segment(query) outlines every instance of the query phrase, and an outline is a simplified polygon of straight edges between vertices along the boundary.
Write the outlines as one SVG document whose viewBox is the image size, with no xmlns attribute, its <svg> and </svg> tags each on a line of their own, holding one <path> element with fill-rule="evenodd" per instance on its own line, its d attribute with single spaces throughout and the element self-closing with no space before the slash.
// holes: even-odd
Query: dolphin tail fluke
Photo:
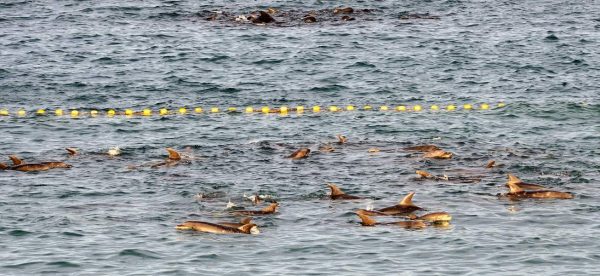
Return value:
<svg viewBox="0 0 600 276">
<path fill-rule="evenodd" d="M 361 220 L 361 224 L 364 226 L 374 226 L 376 223 L 376 221 L 372 218 L 366 215 L 359 211 L 356 212 L 356 213 L 359 217 Z"/>
<path fill-rule="evenodd" d="M 402 201 L 400 201 L 399 205 L 406 206 L 414 206 L 413 202 L 412 204 L 412 199 L 415 193 L 416 192 L 410 192 L 409 194 L 402 199 Z"/>
<path fill-rule="evenodd" d="M 181 156 L 180 156 L 179 152 L 178 152 L 171 148 L 166 148 L 167 152 L 168 150 L 169 155 L 168 159 L 171 160 L 181 160 Z"/>
<path fill-rule="evenodd" d="M 261 211 L 268 213 L 273 213 L 277 210 L 275 209 L 280 205 L 277 203 L 273 203 L 268 206 L 262 209 Z"/>
<path fill-rule="evenodd" d="M 345 193 L 338 187 L 334 184 L 330 183 L 327 185 L 330 187 L 331 191 L 331 196 L 344 195 Z"/>
<path fill-rule="evenodd" d="M 9 157 L 15 166 L 23 164 L 23 161 L 15 155 L 10 155 Z"/>
<path fill-rule="evenodd" d="M 518 183 L 522 183 L 522 180 L 517 177 L 514 175 L 509 173 L 508 176 L 508 183 L 514 183 L 514 184 Z"/>
</svg>

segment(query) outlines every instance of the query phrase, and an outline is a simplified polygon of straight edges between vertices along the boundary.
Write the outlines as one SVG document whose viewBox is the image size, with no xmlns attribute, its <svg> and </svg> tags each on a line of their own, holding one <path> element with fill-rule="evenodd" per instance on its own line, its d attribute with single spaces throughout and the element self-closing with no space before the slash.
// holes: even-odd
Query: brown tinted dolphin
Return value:
<svg viewBox="0 0 600 276">
<path fill-rule="evenodd" d="M 337 134 L 336 136 L 338 139 L 337 143 L 339 144 L 343 144 L 347 143 L 347 137 L 341 134 Z"/>
<path fill-rule="evenodd" d="M 411 192 L 406 196 L 396 205 L 376 210 L 372 211 L 361 209 L 361 213 L 371 216 L 377 216 L 398 215 L 407 215 L 412 213 L 415 211 L 423 209 L 413 204 L 412 199 L 415 193 Z"/>
<path fill-rule="evenodd" d="M 12 162 L 14 166 L 16 166 L 20 165 L 24 163 L 20 158 L 15 155 L 10 155 L 9 157 Z"/>
<path fill-rule="evenodd" d="M 527 198 L 550 199 L 571 199 L 575 197 L 572 194 L 567 192 L 554 191 L 550 190 L 544 190 L 526 191 L 515 183 L 508 182 L 507 184 L 510 190 L 505 196 L 513 200 Z"/>
<path fill-rule="evenodd" d="M 331 191 L 330 198 L 333 200 L 346 200 L 361 199 L 361 197 L 354 196 L 346 194 L 338 187 L 334 184 L 328 183 L 330 184 L 326 184 L 330 187 Z"/>
<path fill-rule="evenodd" d="M 168 155 L 167 159 L 164 161 L 150 166 L 151 168 L 155 168 L 163 166 L 165 166 L 169 167 L 178 165 L 180 162 L 184 161 L 188 161 L 190 160 L 185 160 L 181 157 L 180 153 L 175 150 L 171 148 L 166 148 Z"/>
<path fill-rule="evenodd" d="M 450 152 L 449 152 L 442 150 L 436 150 L 427 152 L 423 155 L 424 158 L 443 159 L 448 159 L 452 158 L 453 154 Z"/>
<path fill-rule="evenodd" d="M 415 174 L 419 175 L 420 179 L 426 179 L 440 181 L 448 181 L 460 183 L 473 183 L 480 182 L 482 178 L 481 176 L 446 176 L 448 175 L 439 176 L 433 175 L 425 171 L 421 170 L 417 170 Z"/>
<path fill-rule="evenodd" d="M 302 148 L 298 150 L 297 150 L 291 154 L 288 158 L 291 158 L 295 160 L 309 157 L 310 149 L 306 148 Z"/>
<path fill-rule="evenodd" d="M 40 171 L 44 171 L 55 168 L 71 168 L 72 166 L 63 162 L 54 162 L 56 161 L 49 162 L 31 163 L 27 163 L 23 162 L 20 158 L 12 154 L 9 158 L 10 158 L 14 165 L 12 166 L 6 166 L 4 163 L 0 168 L 5 167 L 2 169 L 9 170 L 15 170 L 25 172 Z"/>
<path fill-rule="evenodd" d="M 441 150 L 440 148 L 434 145 L 420 145 L 418 146 L 413 146 L 404 148 L 404 150 L 418 151 L 423 152 L 428 152 L 437 150 Z"/>
<path fill-rule="evenodd" d="M 426 227 L 427 226 L 424 222 L 420 220 L 402 221 L 393 222 L 379 223 L 377 222 L 372 218 L 364 213 L 360 210 L 355 213 L 359 216 L 361 220 L 361 224 L 364 226 L 387 225 L 394 225 L 402 227 L 408 229 L 421 229 Z"/>
<path fill-rule="evenodd" d="M 432 212 L 434 213 L 429 213 L 421 216 L 417 216 L 413 214 L 409 216 L 410 219 L 415 220 L 419 220 L 426 221 L 432 223 L 436 223 L 447 222 L 451 221 L 452 217 L 449 213 L 445 212 Z"/>
<path fill-rule="evenodd" d="M 252 223 L 251 222 L 252 218 L 248 217 L 245 217 L 241 219 L 239 223 L 225 222 L 217 222 L 216 224 L 230 227 L 234 228 L 238 228 L 244 225 Z"/>
<path fill-rule="evenodd" d="M 187 221 L 182 224 L 177 225 L 176 228 L 178 230 L 192 230 L 202 232 L 212 233 L 219 234 L 258 234 L 259 232 L 256 224 L 250 223 L 236 228 L 207 222 L 199 221 Z"/>
<path fill-rule="evenodd" d="M 238 215 L 266 215 L 275 213 L 279 205 L 276 201 L 275 203 L 272 203 L 268 206 L 260 210 L 242 210 L 234 211 L 231 213 Z"/>
<path fill-rule="evenodd" d="M 335 150 L 335 148 L 329 144 L 324 144 L 326 145 L 322 145 L 319 147 L 319 151 L 322 152 L 334 152 Z"/>
<path fill-rule="evenodd" d="M 513 175 L 509 173 L 508 176 L 508 181 L 506 184 L 507 187 L 510 187 L 509 184 L 510 183 L 517 185 L 519 187 L 524 190 L 542 190 L 547 189 L 547 188 L 541 185 L 528 183 L 525 183 L 520 179 Z"/>
</svg>

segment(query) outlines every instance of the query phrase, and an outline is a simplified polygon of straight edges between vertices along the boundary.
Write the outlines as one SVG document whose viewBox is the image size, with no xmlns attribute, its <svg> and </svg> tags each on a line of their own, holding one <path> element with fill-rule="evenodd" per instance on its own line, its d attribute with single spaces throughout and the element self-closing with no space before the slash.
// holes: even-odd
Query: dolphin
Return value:
<svg viewBox="0 0 600 276">
<path fill-rule="evenodd" d="M 193 230 L 201 232 L 213 233 L 218 234 L 259 234 L 258 228 L 256 224 L 250 223 L 244 225 L 236 228 L 217 224 L 213 223 L 198 221 L 187 221 L 182 224 L 177 225 L 176 228 L 178 230 Z"/>
<path fill-rule="evenodd" d="M 387 225 L 395 225 L 400 226 L 407 229 L 421 229 L 426 227 L 427 226 L 424 221 L 419 220 L 403 221 L 380 223 L 377 222 L 372 218 L 359 210 L 356 213 L 359 217 L 361 220 L 361 224 L 364 226 Z"/>
<path fill-rule="evenodd" d="M 416 151 L 423 152 L 428 152 L 437 150 L 441 150 L 442 149 L 434 145 L 420 145 L 418 146 L 413 146 L 404 148 L 404 150 Z"/>
<path fill-rule="evenodd" d="M 341 134 L 337 134 L 336 137 L 338 138 L 338 142 L 336 143 L 341 144 L 345 144 L 347 141 L 348 140 L 347 137 Z"/>
<path fill-rule="evenodd" d="M 415 174 L 419 175 L 420 179 L 426 179 L 440 181 L 447 181 L 463 183 L 473 183 L 480 182 L 482 178 L 481 176 L 446 176 L 448 175 L 439 176 L 433 175 L 425 171 L 421 170 L 417 170 Z"/>
<path fill-rule="evenodd" d="M 423 155 L 424 158 L 443 159 L 448 159 L 452 158 L 453 154 L 450 152 L 449 152 L 442 150 L 436 150 L 427 152 Z"/>
<path fill-rule="evenodd" d="M 516 183 L 508 182 L 507 184 L 510 190 L 509 193 L 502 195 L 507 197 L 512 200 L 527 198 L 548 199 L 570 199 L 574 198 L 573 194 L 566 192 L 555 191 L 549 190 L 544 190 L 526 191 L 517 184 Z"/>
<path fill-rule="evenodd" d="M 429 213 L 421 216 L 417 216 L 413 214 L 409 215 L 409 219 L 414 220 L 419 220 L 426 221 L 432 223 L 442 223 L 451 221 L 452 217 L 451 215 L 446 212 L 432 212 L 434 213 Z"/>
<path fill-rule="evenodd" d="M 351 7 L 343 7 L 339 8 L 336 8 L 333 10 L 333 14 L 350 14 L 354 12 L 354 9 Z"/>
<path fill-rule="evenodd" d="M 302 148 L 294 152 L 289 156 L 287 157 L 295 160 L 305 158 L 309 157 L 310 149 L 306 148 Z"/>
<path fill-rule="evenodd" d="M 54 161 L 50 162 L 28 163 L 23 162 L 20 158 L 15 155 L 8 156 L 13 163 L 13 166 L 8 166 L 3 163 L 0 165 L 0 169 L 7 170 L 15 170 L 24 172 L 39 171 L 44 171 L 55 168 L 71 168 L 72 166 L 63 162 L 58 162 Z"/>
<path fill-rule="evenodd" d="M 335 150 L 335 148 L 329 144 L 324 144 L 326 145 L 322 145 L 319 147 L 319 151 L 322 152 L 334 152 Z"/>
<path fill-rule="evenodd" d="M 168 158 L 164 161 L 150 166 L 151 168 L 155 168 L 163 166 L 171 167 L 172 166 L 178 165 L 180 162 L 184 161 L 188 161 L 190 160 L 185 160 L 181 157 L 180 153 L 175 150 L 171 148 L 166 148 L 166 149 L 168 153 Z"/>
<path fill-rule="evenodd" d="M 266 215 L 275 213 L 279 205 L 279 203 L 275 202 L 273 203 L 272 203 L 268 206 L 260 210 L 241 210 L 233 211 L 233 214 L 238 215 Z"/>
<path fill-rule="evenodd" d="M 361 199 L 361 197 L 354 196 L 346 194 L 338 187 L 334 184 L 330 183 L 326 185 L 330 186 L 331 192 L 330 198 L 333 200 L 346 200 Z"/>
<path fill-rule="evenodd" d="M 20 158 L 15 155 L 10 155 L 9 157 L 13 163 L 14 166 L 17 166 L 23 164 L 23 162 Z"/>
<path fill-rule="evenodd" d="M 543 190 L 548 189 L 545 187 L 537 184 L 525 183 L 522 180 L 515 176 L 509 173 L 508 176 L 508 181 L 506 184 L 507 187 L 510 187 L 509 184 L 510 183 L 514 184 L 524 190 Z"/>
<path fill-rule="evenodd" d="M 412 203 L 412 199 L 415 193 L 416 192 L 411 192 L 406 196 L 396 205 L 372 211 L 361 209 L 361 212 L 370 216 L 378 216 L 401 215 L 405 215 L 410 214 L 418 210 L 422 210 L 422 208 L 417 206 Z"/>
<path fill-rule="evenodd" d="M 230 227 L 234 228 L 238 228 L 244 225 L 252 223 L 251 222 L 252 218 L 250 217 L 245 217 L 241 219 L 239 223 L 225 222 L 217 222 L 216 224 Z"/>
</svg>

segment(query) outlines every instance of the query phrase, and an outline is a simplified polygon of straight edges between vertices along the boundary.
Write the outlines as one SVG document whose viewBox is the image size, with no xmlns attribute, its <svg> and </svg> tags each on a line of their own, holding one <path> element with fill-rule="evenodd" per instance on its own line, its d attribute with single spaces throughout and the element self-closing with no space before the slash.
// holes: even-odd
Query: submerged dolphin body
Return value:
<svg viewBox="0 0 600 276">
<path fill-rule="evenodd" d="M 239 227 L 233 227 L 212 223 L 200 221 L 187 221 L 182 224 L 177 225 L 176 228 L 178 230 L 192 230 L 202 232 L 212 233 L 219 234 L 258 234 L 259 232 L 258 228 L 256 224 L 250 223 L 243 225 Z"/>
<path fill-rule="evenodd" d="M 294 160 L 306 158 L 309 156 L 310 150 L 311 149 L 306 148 L 302 148 L 298 150 L 297 150 L 287 157 L 293 159 L 295 159 Z"/>
<path fill-rule="evenodd" d="M 334 184 L 331 184 L 332 183 L 328 184 L 329 188 L 330 186 L 331 192 L 330 198 L 333 200 L 346 200 L 361 199 L 361 197 L 354 196 L 346 194 L 338 187 Z"/>
<path fill-rule="evenodd" d="M 279 203 L 275 202 L 273 203 L 272 203 L 268 206 L 260 210 L 241 210 L 233 211 L 233 214 L 240 215 L 266 215 L 275 213 L 279 205 Z"/>
<path fill-rule="evenodd" d="M 371 216 L 379 216 L 400 215 L 407 215 L 412 213 L 418 210 L 422 210 L 422 208 L 417 206 L 413 204 L 412 199 L 415 193 L 416 192 L 411 192 L 406 196 L 397 204 L 393 206 L 387 207 L 373 211 L 361 209 L 361 213 Z"/>
<path fill-rule="evenodd" d="M 528 183 L 524 183 L 522 180 L 515 176 L 511 174 L 508 174 L 508 181 L 505 185 L 510 188 L 509 183 L 510 183 L 514 184 L 524 190 L 543 190 L 547 189 L 547 188 L 541 185 Z"/>
<path fill-rule="evenodd" d="M 416 178 L 419 179 L 424 179 L 440 181 L 448 181 L 462 183 L 474 183 L 479 182 L 482 180 L 482 176 L 446 176 L 448 175 L 439 176 L 433 175 L 425 171 L 421 170 L 417 170 L 416 173 L 421 178 Z"/>
<path fill-rule="evenodd" d="M 0 163 L 0 169 L 5 170 L 13 170 L 25 172 L 44 171 L 56 168 L 71 168 L 72 166 L 63 162 L 52 161 L 50 162 L 31 163 L 27 163 L 23 162 L 20 158 L 14 155 L 9 156 L 9 157 L 13 163 L 13 166 L 9 166 L 3 163 Z"/>
<path fill-rule="evenodd" d="M 234 228 L 238 228 L 247 224 L 250 224 L 252 219 L 253 218 L 247 217 L 245 217 L 241 219 L 239 223 L 225 222 L 217 222 L 216 224 L 230 227 Z"/>
<path fill-rule="evenodd" d="M 189 162 L 189 159 L 183 159 L 180 153 L 175 150 L 171 148 L 166 148 L 166 149 L 168 153 L 168 158 L 164 161 L 150 166 L 151 168 L 155 168 L 164 166 L 168 167 L 175 166 L 181 163 L 182 162 Z"/>
<path fill-rule="evenodd" d="M 574 198 L 573 194 L 566 192 L 555 191 L 549 190 L 541 190 L 527 191 L 520 187 L 517 183 L 513 183 L 509 181 L 507 184 L 510 190 L 507 194 L 501 195 L 507 197 L 512 200 L 516 200 L 525 198 L 548 199 L 570 199 Z"/>
<path fill-rule="evenodd" d="M 426 221 L 432 223 L 445 223 L 451 221 L 452 217 L 449 213 L 445 212 L 432 212 L 434 213 L 429 213 L 421 216 L 411 215 L 408 217 L 412 220 L 419 220 Z"/>
<path fill-rule="evenodd" d="M 434 145 L 420 145 L 418 146 L 413 146 L 404 148 L 404 150 L 416 151 L 423 152 L 428 152 L 437 150 L 441 150 L 440 148 Z"/>
<path fill-rule="evenodd" d="M 379 223 L 377 222 L 372 218 L 360 210 L 355 213 L 358 215 L 361 220 L 361 224 L 364 226 L 387 225 L 394 225 L 402 227 L 408 229 L 421 229 L 426 227 L 427 225 L 424 221 L 418 220 L 401 221 L 393 222 Z"/>
</svg>

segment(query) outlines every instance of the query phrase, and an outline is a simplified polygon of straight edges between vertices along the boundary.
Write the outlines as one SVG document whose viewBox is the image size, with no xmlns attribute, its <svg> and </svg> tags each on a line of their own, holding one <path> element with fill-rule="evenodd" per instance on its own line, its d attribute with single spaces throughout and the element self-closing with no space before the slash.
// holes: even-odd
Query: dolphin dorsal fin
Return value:
<svg viewBox="0 0 600 276">
<path fill-rule="evenodd" d="M 256 224 L 250 223 L 243 225 L 237 228 L 238 229 L 243 232 L 246 233 L 250 233 L 251 229 L 256 226 Z"/>
<path fill-rule="evenodd" d="M 510 193 L 516 193 L 523 192 L 523 190 L 517 183 L 511 182 L 509 181 L 507 184 L 510 190 L 509 194 Z"/>
<path fill-rule="evenodd" d="M 495 165 L 495 160 L 491 160 L 487 163 L 486 168 L 493 168 Z"/>
<path fill-rule="evenodd" d="M 334 184 L 331 184 L 331 183 L 327 185 L 330 187 L 331 191 L 331 196 L 344 195 L 345 193 L 338 187 Z"/>
<path fill-rule="evenodd" d="M 400 201 L 399 205 L 406 206 L 414 206 L 413 202 L 412 204 L 412 199 L 415 193 L 416 192 L 411 192 Z"/>
<path fill-rule="evenodd" d="M 514 175 L 509 173 L 508 176 L 508 183 L 515 183 L 513 184 L 523 183 L 523 181 Z"/>
<path fill-rule="evenodd" d="M 23 161 L 15 155 L 10 155 L 9 157 L 15 166 L 23 164 Z"/>
<path fill-rule="evenodd" d="M 167 152 L 168 150 L 169 155 L 168 159 L 171 160 L 181 160 L 181 156 L 180 156 L 179 152 L 178 152 L 171 148 L 166 148 Z"/>
<path fill-rule="evenodd" d="M 359 217 L 361 220 L 362 225 L 367 226 L 374 226 L 376 223 L 376 221 L 372 218 L 366 215 L 361 212 L 356 212 L 356 213 Z"/>
<path fill-rule="evenodd" d="M 277 203 L 273 203 L 268 206 L 262 209 L 261 211 L 270 213 L 274 213 L 279 204 Z"/>
<path fill-rule="evenodd" d="M 243 225 L 251 223 L 252 218 L 250 217 L 245 217 L 241 219 L 240 223 L 245 224 Z"/>
<path fill-rule="evenodd" d="M 68 153 L 70 155 L 75 155 L 77 154 L 77 150 L 74 148 L 65 148 L 65 149 Z"/>
</svg>

